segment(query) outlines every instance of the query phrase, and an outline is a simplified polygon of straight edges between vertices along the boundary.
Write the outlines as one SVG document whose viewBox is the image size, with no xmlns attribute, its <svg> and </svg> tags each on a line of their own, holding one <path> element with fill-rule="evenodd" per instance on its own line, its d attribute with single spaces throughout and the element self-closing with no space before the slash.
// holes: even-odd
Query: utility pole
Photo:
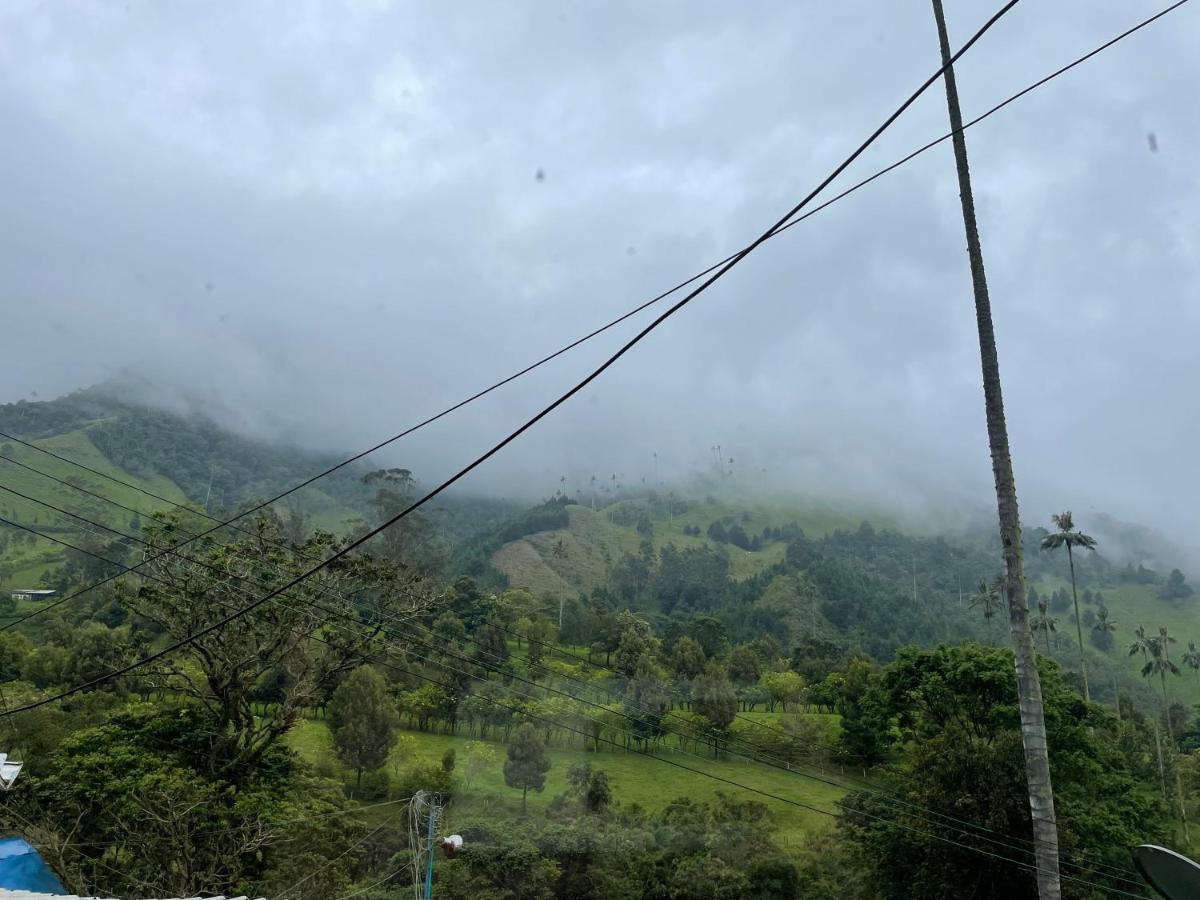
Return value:
<svg viewBox="0 0 1200 900">
<path fill-rule="evenodd" d="M 424 887 L 424 900 L 430 900 L 432 888 L 435 825 L 439 806 L 435 802 L 430 804 L 428 818 L 427 843 L 428 848 L 427 855 L 427 866 Z"/>
<path fill-rule="evenodd" d="M 932 0 L 939 40 L 958 182 L 972 281 L 978 333 L 988 438 L 996 493 L 1000 535 L 1005 563 L 1005 586 L 1016 673 L 1020 717 L 1033 831 L 1037 889 L 1040 900 L 1061 900 L 1058 841 L 1041 687 L 1029 625 L 1018 504 L 1005 416 L 997 350 L 989 296 L 976 217 L 963 126 L 946 23 L 941 0 Z"/>
</svg>

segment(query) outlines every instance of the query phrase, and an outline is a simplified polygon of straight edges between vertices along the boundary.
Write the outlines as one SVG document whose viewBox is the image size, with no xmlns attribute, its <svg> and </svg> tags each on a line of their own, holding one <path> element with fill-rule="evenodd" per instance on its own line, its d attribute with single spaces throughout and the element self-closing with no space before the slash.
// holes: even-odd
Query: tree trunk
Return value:
<svg viewBox="0 0 1200 900">
<path fill-rule="evenodd" d="M 528 787 L 526 784 L 523 788 L 522 803 L 522 811 L 523 815 L 527 815 L 527 793 Z"/>
<path fill-rule="evenodd" d="M 933 0 L 942 59 L 958 180 L 972 276 L 980 348 L 987 427 L 998 506 L 998 517 L 1006 570 L 1006 591 L 1018 689 L 1020 716 L 1033 828 L 1037 885 L 1040 900 L 1058 900 L 1061 896 L 1058 843 L 1041 689 L 1027 615 L 1018 506 L 1005 418 L 997 351 L 970 180 L 968 161 L 947 30 L 941 0 Z"/>
<path fill-rule="evenodd" d="M 1112 679 L 1114 692 L 1114 701 L 1118 722 L 1121 722 L 1121 715 L 1120 702 L 1117 679 L 1114 671 L 1112 675 Z"/>
<path fill-rule="evenodd" d="M 1076 586 L 1076 581 L 1071 544 L 1067 542 L 1067 549 L 1071 578 L 1073 600 L 1079 646 L 1079 657 L 1083 682 L 1085 701 L 1090 701 L 1090 694 L 1084 657 L 1084 647 L 1082 637 L 1081 623 Z"/>
<path fill-rule="evenodd" d="M 1162 685 L 1164 722 L 1167 732 L 1179 808 L 1185 839 L 1186 846 L 1191 847 L 1189 829 L 1186 814 L 1186 810 L 1179 771 L 1178 758 L 1178 748 L 1174 737 L 1171 723 L 1164 670 L 1160 670 L 1160 678 Z"/>
</svg>

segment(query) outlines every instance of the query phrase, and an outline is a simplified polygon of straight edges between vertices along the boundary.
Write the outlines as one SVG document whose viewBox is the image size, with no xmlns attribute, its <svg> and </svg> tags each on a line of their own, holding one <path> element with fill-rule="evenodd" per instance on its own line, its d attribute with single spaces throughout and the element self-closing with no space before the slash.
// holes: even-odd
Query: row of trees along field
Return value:
<svg viewBox="0 0 1200 900">
<path fill-rule="evenodd" d="M 987 636 L 987 603 L 958 595 L 958 577 L 930 574 L 924 598 L 911 595 L 912 559 L 929 573 L 983 569 L 994 549 L 909 537 L 864 526 L 811 539 L 790 526 L 782 561 L 748 580 L 732 579 L 721 546 L 643 548 L 648 577 L 631 591 L 617 559 L 608 585 L 580 596 L 538 597 L 518 589 L 486 590 L 468 576 L 449 581 L 399 565 L 406 548 L 384 541 L 159 663 L 69 700 L 11 717 L 12 748 L 27 760 L 27 772 L 2 807 L 8 825 L 33 839 L 74 891 L 108 893 L 278 893 L 306 877 L 294 896 L 326 897 L 377 880 L 412 853 L 407 828 L 371 817 L 372 804 L 400 803 L 417 790 L 435 790 L 450 802 L 469 849 L 438 867 L 439 892 L 449 897 L 528 897 L 953 896 L 968 881 L 980 896 L 1035 896 L 1033 879 L 993 853 L 983 835 L 938 841 L 938 815 L 968 820 L 1009 836 L 1029 833 L 1011 653 L 969 640 Z M 1075 644 L 1039 659 L 1055 773 L 1060 834 L 1091 882 L 1116 885 L 1132 842 L 1173 842 L 1200 802 L 1200 720 L 1169 696 L 1179 665 L 1200 666 L 1194 643 L 1175 657 L 1173 634 L 1138 629 L 1131 649 L 1157 684 L 1154 696 L 1121 689 L 1121 703 L 1103 705 L 1085 700 Z M 289 579 L 346 540 L 260 515 L 239 536 L 207 538 L 152 560 L 139 580 L 123 579 L 0 635 L 0 673 L 6 704 L 15 705 L 90 679 L 214 621 L 254 593 Z M 1104 596 L 1149 573 L 1115 569 L 1095 555 L 1076 566 L 1080 630 L 1089 624 L 1095 649 L 1125 652 Z M 771 791 L 828 788 L 818 821 L 798 820 L 795 808 L 735 788 L 763 770 Z M 195 525 L 179 516 L 147 519 L 139 533 L 155 547 L 170 547 Z M 734 783 L 710 801 L 695 797 L 704 776 L 671 769 L 670 759 L 713 770 Z M 1058 590 L 1032 599 L 1043 616 L 1075 609 Z M 1186 579 L 1153 579 L 1168 603 L 1187 603 Z M 129 564 L 139 548 L 116 542 L 104 551 Z M 788 770 L 827 771 L 838 789 Z M 96 573 L 77 567 L 56 576 L 77 584 Z M 192 849 L 185 867 L 177 859 L 181 839 Z"/>
</svg>

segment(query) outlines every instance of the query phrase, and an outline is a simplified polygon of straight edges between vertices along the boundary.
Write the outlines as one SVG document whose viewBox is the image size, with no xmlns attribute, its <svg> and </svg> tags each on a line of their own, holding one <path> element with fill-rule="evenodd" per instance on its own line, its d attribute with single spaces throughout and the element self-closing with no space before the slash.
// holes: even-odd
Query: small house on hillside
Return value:
<svg viewBox="0 0 1200 900">
<path fill-rule="evenodd" d="M 57 590 L 47 589 L 15 589 L 10 592 L 10 596 L 14 601 L 25 600 L 48 600 L 56 594 Z"/>
</svg>

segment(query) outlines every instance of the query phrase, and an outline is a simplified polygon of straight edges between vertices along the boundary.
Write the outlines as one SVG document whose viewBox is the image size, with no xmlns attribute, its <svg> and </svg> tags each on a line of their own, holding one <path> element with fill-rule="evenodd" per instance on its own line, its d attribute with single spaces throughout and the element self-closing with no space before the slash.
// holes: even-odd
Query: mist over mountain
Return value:
<svg viewBox="0 0 1200 900">
<path fill-rule="evenodd" d="M 1 399 L 52 397 L 130 370 L 153 386 L 155 403 L 201 411 L 241 433 L 333 454 L 369 445 L 505 376 L 728 254 L 789 206 L 934 66 L 937 42 L 926 12 L 859 2 L 803 10 L 756 3 L 746 16 L 719 5 L 627 10 L 598 29 L 589 16 L 520 5 L 447 22 L 440 11 L 361 3 L 337 18 L 310 8 L 289 19 L 278 47 L 257 40 L 281 27 L 266 10 L 214 16 L 160 10 L 132 31 L 120 6 L 67 13 L 45 5 L 6 13 L 0 110 L 10 125 L 0 153 L 0 181 L 11 204 L 0 244 L 5 325 L 0 334 Z M 768 244 L 587 390 L 470 478 L 473 490 L 538 497 L 563 475 L 640 477 L 683 480 L 709 467 L 710 448 L 721 444 L 746 486 L 884 504 L 921 515 L 992 507 L 969 282 L 949 151 L 940 147 Z M 1200 428 L 1185 397 L 1200 373 L 1192 336 L 1199 321 L 1194 117 L 1179 115 L 1194 75 L 1197 20 L 1185 15 L 1147 39 L 1132 39 L 974 128 L 971 141 L 1017 479 L 1027 523 L 1064 508 L 1094 508 L 1184 534 L 1198 531 L 1191 456 Z M 963 60 L 959 80 L 971 115 L 1129 25 L 1148 5 L 1100 7 L 1076 0 L 1042 11 L 1032 31 L 1018 10 Z M 408 440 L 395 457 L 431 483 L 471 459 L 587 371 L 643 322 L 649 312 Z M 946 131 L 945 107 L 932 91 L 834 189 Z M 984 11 L 958 3 L 951 14 L 966 35 Z"/>
</svg>

